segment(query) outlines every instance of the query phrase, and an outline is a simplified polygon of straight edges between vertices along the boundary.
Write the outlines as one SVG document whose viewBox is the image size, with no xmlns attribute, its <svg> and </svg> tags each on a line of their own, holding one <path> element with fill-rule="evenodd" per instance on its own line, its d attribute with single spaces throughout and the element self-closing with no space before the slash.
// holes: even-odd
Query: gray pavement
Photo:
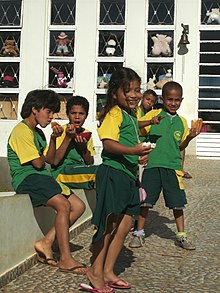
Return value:
<svg viewBox="0 0 220 293">
<path fill-rule="evenodd" d="M 185 168 L 194 178 L 184 180 L 188 200 L 188 204 L 185 211 L 186 229 L 188 236 L 196 245 L 196 251 L 187 251 L 177 247 L 173 243 L 175 236 L 176 228 L 172 213 L 173 212 L 164 207 L 162 196 L 156 206 L 149 214 L 148 220 L 145 227 L 146 233 L 146 239 L 144 248 L 134 249 L 129 249 L 128 244 L 131 239 L 131 234 L 127 237 L 124 248 L 118 260 L 115 270 L 117 274 L 132 284 L 132 290 L 116 290 L 116 292 L 145 293 L 219 293 L 220 289 L 220 182 L 220 161 L 208 160 L 199 160 L 194 157 L 188 156 L 186 159 Z M 86 277 L 73 275 L 69 273 L 61 273 L 55 268 L 41 264 L 37 264 L 32 268 L 2 289 L 3 292 L 66 292 L 79 293 L 79 285 L 81 282 L 88 283 Z M 86 230 L 71 241 L 71 247 L 75 258 L 85 263 L 89 264 L 90 254 L 89 249 L 92 233 L 92 227 Z"/>
</svg>

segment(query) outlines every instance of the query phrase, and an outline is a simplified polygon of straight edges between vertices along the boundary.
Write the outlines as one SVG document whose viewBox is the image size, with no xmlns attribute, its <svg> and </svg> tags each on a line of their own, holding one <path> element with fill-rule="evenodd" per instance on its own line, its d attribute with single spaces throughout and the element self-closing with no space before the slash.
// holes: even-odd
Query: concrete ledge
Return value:
<svg viewBox="0 0 220 293">
<path fill-rule="evenodd" d="M 53 225 L 55 214 L 53 209 L 46 207 L 33 208 L 29 196 L 25 194 L 15 194 L 12 192 L 1 192 L 0 195 L 0 242 L 1 247 L 0 252 L 0 287 L 4 286 L 18 276 L 35 264 L 37 260 L 33 245 L 35 241 L 41 238 L 50 228 Z M 90 222 L 95 205 L 95 192 L 93 191 L 75 190 L 75 193 L 86 203 L 86 210 L 82 216 L 70 229 L 70 238 L 72 238 L 90 225 Z"/>
</svg>

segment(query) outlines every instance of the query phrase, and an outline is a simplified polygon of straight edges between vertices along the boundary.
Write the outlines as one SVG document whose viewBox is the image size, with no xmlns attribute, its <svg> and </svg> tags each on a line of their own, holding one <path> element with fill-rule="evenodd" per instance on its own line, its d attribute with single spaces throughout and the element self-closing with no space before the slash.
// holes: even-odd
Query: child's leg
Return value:
<svg viewBox="0 0 220 293">
<path fill-rule="evenodd" d="M 120 252 L 124 244 L 125 239 L 130 230 L 132 219 L 132 217 L 128 215 L 121 215 L 118 219 L 118 225 L 117 230 L 116 230 L 108 249 L 104 266 L 104 275 L 105 281 L 113 281 L 118 278 L 117 277 L 114 273 L 114 267 Z"/>
<path fill-rule="evenodd" d="M 90 269 L 87 273 L 87 276 L 90 281 L 95 288 L 99 288 L 105 285 L 106 283 L 104 279 L 104 272 L 103 270 L 105 262 L 107 252 L 111 238 L 111 234 L 114 229 L 116 226 L 116 221 L 117 217 L 113 214 L 108 217 L 106 227 L 106 232 L 102 238 L 98 241 L 93 244 L 92 249 L 92 253 L 93 253 L 92 257 L 92 261 L 91 263 L 92 265 Z"/>
<path fill-rule="evenodd" d="M 173 214 L 175 219 L 178 232 L 184 232 L 184 217 L 183 210 L 173 209 Z"/>
<path fill-rule="evenodd" d="M 54 208 L 57 212 L 55 220 L 55 226 L 54 224 L 57 239 L 60 252 L 60 258 L 59 267 L 62 268 L 69 269 L 75 266 L 81 265 L 80 264 L 80 263 L 74 260 L 71 254 L 70 248 L 69 245 L 69 226 L 78 218 L 79 212 L 76 216 L 74 215 L 73 214 L 74 210 L 71 210 L 72 206 L 75 201 L 78 205 L 80 200 L 77 197 L 74 199 L 71 198 L 71 202 L 62 195 L 58 194 L 49 199 L 46 205 L 51 207 Z M 82 270 L 81 268 L 80 271 Z"/>
<path fill-rule="evenodd" d="M 149 207 L 141 207 L 140 209 L 140 213 L 138 217 L 137 227 L 137 231 L 143 230 L 144 228 L 145 223 L 148 213 Z"/>
</svg>

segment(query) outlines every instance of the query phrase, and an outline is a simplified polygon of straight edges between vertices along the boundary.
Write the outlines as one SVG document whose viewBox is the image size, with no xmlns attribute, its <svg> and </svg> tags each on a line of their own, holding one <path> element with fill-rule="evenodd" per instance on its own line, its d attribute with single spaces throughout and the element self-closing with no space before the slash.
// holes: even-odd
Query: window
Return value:
<svg viewBox="0 0 220 293">
<path fill-rule="evenodd" d="M 17 114 L 19 95 L 19 84 L 20 54 L 21 30 L 22 18 L 21 20 L 22 0 L 14 0 L 12 1 L 8 0 L 6 1 L 0 1 L 0 119 L 8 119 L 13 120 L 18 118 Z"/>
</svg>

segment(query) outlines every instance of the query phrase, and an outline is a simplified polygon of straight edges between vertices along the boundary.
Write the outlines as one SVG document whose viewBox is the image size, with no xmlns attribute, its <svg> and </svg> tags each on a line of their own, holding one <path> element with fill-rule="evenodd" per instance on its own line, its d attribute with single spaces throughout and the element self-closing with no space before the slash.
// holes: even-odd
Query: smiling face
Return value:
<svg viewBox="0 0 220 293">
<path fill-rule="evenodd" d="M 73 105 L 70 111 L 69 112 L 68 116 L 70 123 L 75 125 L 77 127 L 75 128 L 80 128 L 84 124 L 86 117 L 87 119 L 87 114 L 82 105 Z"/>
<path fill-rule="evenodd" d="M 162 97 L 164 109 L 168 112 L 173 115 L 176 114 L 177 111 L 180 107 L 181 103 L 183 99 L 181 95 L 181 91 L 180 90 L 175 88 L 176 89 L 167 90 L 163 97 Z"/>
<path fill-rule="evenodd" d="M 130 112 L 131 109 L 135 109 L 137 106 L 141 98 L 140 83 L 136 80 L 134 80 L 130 82 L 130 84 L 129 88 L 124 91 L 124 89 L 123 88 L 119 88 L 114 98 L 117 99 L 117 103 L 120 108 L 128 112 Z"/>
</svg>

